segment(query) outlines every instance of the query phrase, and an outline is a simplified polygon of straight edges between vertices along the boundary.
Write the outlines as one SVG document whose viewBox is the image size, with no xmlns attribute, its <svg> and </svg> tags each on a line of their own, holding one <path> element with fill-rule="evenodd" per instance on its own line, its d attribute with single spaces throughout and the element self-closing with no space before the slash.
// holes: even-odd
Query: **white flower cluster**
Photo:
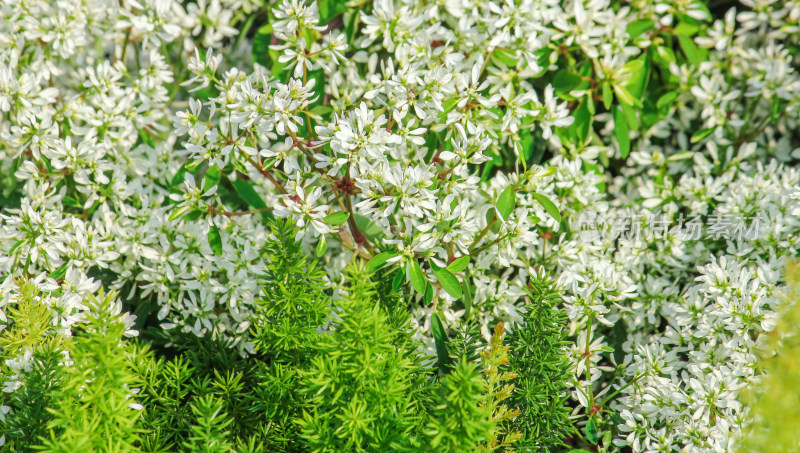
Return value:
<svg viewBox="0 0 800 453">
<path fill-rule="evenodd" d="M 574 348 L 576 414 L 606 417 L 618 430 L 615 438 L 600 440 L 605 451 L 728 451 L 746 419 L 735 392 L 756 378 L 754 347 L 760 334 L 771 329 L 784 258 L 798 251 L 798 186 L 800 82 L 796 53 L 800 32 L 800 2 L 753 1 L 715 21 L 701 2 L 632 2 L 627 7 L 608 0 L 444 1 L 374 0 L 365 11 L 345 13 L 342 24 L 323 23 L 317 4 L 305 1 L 201 0 L 185 5 L 173 0 L 26 1 L 0 0 L 0 259 L 0 331 L 8 322 L 4 313 L 20 300 L 20 276 L 47 294 L 40 303 L 55 308 L 51 332 L 67 334 L 81 318 L 81 297 L 106 285 L 131 304 L 156 304 L 156 320 L 164 330 L 229 338 L 244 351 L 252 350 L 247 334 L 260 290 L 258 280 L 269 260 L 264 251 L 267 215 L 293 219 L 304 242 L 326 260 L 333 287 L 345 265 L 356 255 L 403 269 L 401 278 L 420 301 L 414 314 L 422 338 L 427 338 L 432 313 L 440 312 L 447 326 L 477 318 L 487 337 L 493 321 L 521 321 L 527 275 L 544 269 L 556 278 L 565 296 Z M 726 215 L 760 219 L 756 237 L 682 237 L 677 231 L 633 237 L 573 234 L 583 211 L 601 212 L 605 219 L 704 219 Z M 583 96 L 603 102 L 615 96 L 626 108 L 596 116 L 592 131 L 577 139 L 566 130 L 580 125 Z M 645 103 L 637 118 L 631 90 L 642 70 L 650 80 L 679 87 Z M 560 75 L 564 60 L 587 62 L 569 90 Z M 238 33 L 255 14 L 269 15 L 270 22 L 253 34 Z M 685 57 L 679 59 L 660 33 L 675 31 Z M 630 154 L 619 143 L 618 130 L 628 121 L 640 127 L 624 126 Z M 25 353 L 5 365 L 22 371 Z M 551 154 L 545 168 L 532 154 Z M 702 26 L 708 31 L 696 39 L 686 38 Z M 650 32 L 634 33 L 645 22 Z M 252 210 L 236 210 L 243 200 Z"/>
</svg>

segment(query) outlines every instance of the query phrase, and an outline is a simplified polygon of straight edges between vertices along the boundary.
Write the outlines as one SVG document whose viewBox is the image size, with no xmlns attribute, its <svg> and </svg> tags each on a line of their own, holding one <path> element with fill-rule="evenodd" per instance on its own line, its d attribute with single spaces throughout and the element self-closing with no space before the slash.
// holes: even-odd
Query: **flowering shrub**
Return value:
<svg viewBox="0 0 800 453">
<path fill-rule="evenodd" d="M 777 292 L 783 283 L 783 258 L 798 251 L 798 143 L 800 2 L 611 1 L 234 0 L 0 1 L 0 311 L 3 386 L 0 421 L 8 448 L 162 450 L 217 448 L 221 451 L 329 451 L 444 448 L 453 451 L 590 449 L 594 451 L 731 451 L 748 419 L 738 391 L 760 377 L 754 348 L 776 323 Z M 104 356 L 104 366 L 120 368 L 109 376 L 90 370 L 90 357 Z M 113 402 L 98 402 L 93 391 L 113 387 Z M 214 364 L 208 344 L 230 349 Z M 87 418 L 71 421 L 63 416 L 72 407 Z M 81 425 L 99 416 L 109 428 Z M 114 443 L 87 433 L 115 433 Z"/>
</svg>

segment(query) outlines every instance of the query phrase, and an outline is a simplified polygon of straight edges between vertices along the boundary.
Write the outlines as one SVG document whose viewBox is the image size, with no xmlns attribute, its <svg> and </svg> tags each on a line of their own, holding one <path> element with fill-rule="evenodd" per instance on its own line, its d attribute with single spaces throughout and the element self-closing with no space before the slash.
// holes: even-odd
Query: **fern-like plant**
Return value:
<svg viewBox="0 0 800 453">
<path fill-rule="evenodd" d="M 224 340 L 178 336 L 170 348 L 125 338 L 126 329 L 115 294 L 100 291 L 83 299 L 87 315 L 72 328 L 73 336 L 54 333 L 47 327 L 55 315 L 43 292 L 32 282 L 20 281 L 7 328 L 0 333 L 5 377 L 15 376 L 20 387 L 3 400 L 11 410 L 0 423 L 8 451 L 97 452 L 171 452 L 176 451 L 220 453 L 403 452 L 481 452 L 542 451 L 558 444 L 571 430 L 563 402 L 569 375 L 564 347 L 564 316 L 555 308 L 560 299 L 551 282 L 543 278 L 532 279 L 526 324 L 506 335 L 505 324 L 498 323 L 487 345 L 475 325 L 465 325 L 452 339 L 440 338 L 451 364 L 440 368 L 414 335 L 408 299 L 391 283 L 395 276 L 385 272 L 371 273 L 363 261 L 353 260 L 333 295 L 320 267 L 304 253 L 291 225 L 279 220 L 271 225 L 271 236 L 264 246 L 273 258 L 263 277 L 264 292 L 251 330 L 255 353 L 245 357 Z M 26 364 L 20 371 L 12 358 L 22 356 Z"/>
<path fill-rule="evenodd" d="M 88 307 L 86 319 L 81 331 L 64 344 L 69 358 L 61 380 L 52 395 L 51 408 L 52 418 L 47 425 L 47 434 L 43 436 L 42 450 L 56 453 L 93 452 L 136 452 L 139 433 L 137 425 L 141 412 L 134 405 L 132 389 L 137 379 L 128 362 L 131 345 L 123 340 L 126 327 L 118 318 L 119 309 L 115 292 L 105 293 L 101 289 L 98 294 L 89 296 L 84 302 Z"/>
<path fill-rule="evenodd" d="M 524 323 L 511 331 L 506 340 L 508 346 L 509 368 L 519 373 L 514 381 L 515 389 L 508 397 L 508 405 L 520 411 L 519 415 L 508 423 L 509 430 L 519 432 L 521 436 L 517 447 L 520 451 L 529 452 L 547 451 L 561 445 L 574 429 L 569 417 L 569 409 L 565 403 L 568 397 L 569 385 L 572 375 L 565 348 L 569 345 L 566 328 L 567 314 L 558 307 L 561 302 L 561 297 L 553 282 L 543 274 L 531 275 L 527 290 L 528 302 L 525 307 Z"/>
</svg>

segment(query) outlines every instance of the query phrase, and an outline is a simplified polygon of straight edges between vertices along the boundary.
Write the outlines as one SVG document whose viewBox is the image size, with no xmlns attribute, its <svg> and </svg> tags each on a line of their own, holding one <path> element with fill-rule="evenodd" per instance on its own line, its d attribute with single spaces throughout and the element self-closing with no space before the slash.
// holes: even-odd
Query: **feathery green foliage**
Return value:
<svg viewBox="0 0 800 453">
<path fill-rule="evenodd" d="M 494 426 L 491 416 L 490 408 L 483 404 L 486 384 L 477 364 L 462 359 L 446 377 L 440 390 L 440 401 L 433 410 L 433 417 L 428 423 L 426 432 L 430 440 L 430 447 L 434 450 L 447 453 L 470 452 L 478 451 L 480 445 L 486 443 Z"/>
<path fill-rule="evenodd" d="M 518 370 L 519 376 L 514 380 L 515 390 L 509 397 L 509 405 L 520 410 L 520 416 L 509 422 L 509 428 L 522 434 L 518 448 L 522 451 L 541 451 L 563 443 L 563 439 L 574 431 L 569 416 L 569 408 L 565 405 L 568 395 L 571 371 L 565 350 L 569 343 L 566 330 L 567 314 L 558 308 L 561 298 L 553 282 L 543 275 L 533 275 L 526 290 L 529 302 L 526 306 L 525 323 L 510 332 L 506 340 L 509 347 L 509 369 Z"/>
<path fill-rule="evenodd" d="M 62 380 L 53 393 L 51 412 L 53 416 L 48 425 L 42 449 L 49 452 L 138 452 L 135 444 L 138 440 L 137 422 L 141 414 L 139 410 L 131 407 L 132 399 L 131 389 L 136 382 L 136 376 L 128 363 L 131 345 L 122 340 L 127 327 L 116 318 L 114 310 L 116 293 L 104 293 L 101 288 L 98 294 L 89 296 L 84 302 L 89 308 L 82 331 L 64 344 L 72 363 L 64 369 Z"/>
<path fill-rule="evenodd" d="M 448 345 L 453 365 L 441 372 L 414 334 L 407 299 L 390 284 L 395 276 L 382 271 L 372 274 L 361 260 L 352 262 L 333 294 L 320 267 L 304 253 L 290 223 L 275 221 L 266 245 L 272 260 L 263 277 L 264 294 L 251 330 L 255 353 L 245 357 L 225 341 L 188 335 L 166 348 L 123 338 L 127 328 L 119 317 L 114 293 L 101 292 L 82 301 L 88 308 L 84 322 L 73 327 L 74 337 L 47 334 L 46 325 L 53 315 L 36 286 L 23 283 L 21 295 L 11 309 L 9 327 L 0 334 L 4 358 L 32 350 L 28 367 L 18 375 L 23 387 L 6 400 L 12 410 L 1 424 L 8 451 L 93 451 L 289 453 L 363 451 L 431 452 L 511 452 L 522 435 L 528 445 L 555 446 L 569 430 L 561 394 L 566 387 L 563 320 L 553 308 L 558 299 L 548 281 L 534 282 L 546 290 L 530 305 L 527 324 L 506 337 L 503 323 L 498 323 L 491 341 L 486 345 L 476 325 L 458 330 Z M 518 378 L 519 371 L 530 369 L 536 379 L 549 379 L 549 385 Z M 539 432 L 554 426 L 563 430 L 547 437 Z M 5 363 L 4 377 L 14 371 Z M 535 417 L 523 421 L 519 414 Z"/>
<path fill-rule="evenodd" d="M 777 326 L 762 345 L 762 357 L 759 363 L 760 368 L 766 372 L 760 381 L 748 387 L 743 393 L 744 401 L 748 404 L 752 422 L 745 429 L 737 451 L 759 453 L 763 452 L 778 453 L 796 452 L 800 443 L 800 433 L 797 428 L 797 421 L 800 417 L 800 394 L 797 390 L 800 378 L 800 337 L 797 333 L 797 327 L 800 322 L 800 266 L 795 261 L 787 265 L 787 290 Z"/>
<path fill-rule="evenodd" d="M 63 359 L 63 354 L 50 343 L 46 343 L 34 352 L 31 362 L 31 368 L 26 374 L 21 388 L 15 392 L 11 393 L 7 403 L 14 411 L 6 415 L 6 419 L 0 424 L 0 430 L 6 437 L 6 448 L 10 451 L 28 452 L 38 442 L 38 438 L 46 434 L 47 423 L 52 419 L 52 414 L 46 409 L 52 405 L 53 393 L 60 384 L 62 370 L 59 366 L 59 362 Z"/>
<path fill-rule="evenodd" d="M 226 428 L 230 425 L 231 420 L 223 410 L 223 403 L 219 400 L 209 396 L 204 396 L 194 400 L 191 406 L 191 410 L 196 419 L 195 424 L 191 426 L 191 434 L 188 439 L 183 445 L 183 451 L 202 453 L 224 453 L 231 452 L 233 446 L 228 442 L 229 433 Z"/>
<path fill-rule="evenodd" d="M 397 450 L 407 448 L 424 414 L 423 400 L 429 379 L 427 371 L 422 367 L 422 356 L 418 354 L 418 344 L 413 339 L 407 316 L 405 325 L 392 328 L 387 315 L 377 301 L 375 288 L 362 264 L 349 267 L 347 294 L 344 298 L 335 302 L 334 315 L 328 332 L 318 338 L 315 350 L 316 354 L 309 369 L 303 373 L 304 394 L 310 402 L 310 408 L 305 411 L 301 420 L 302 434 L 311 451 L 317 452 Z"/>
<path fill-rule="evenodd" d="M 299 242 L 294 240 L 294 228 L 289 222 L 277 221 L 271 224 L 271 230 L 275 239 L 265 245 L 271 259 L 263 279 L 264 296 L 260 303 L 259 321 L 254 328 L 256 349 L 264 356 L 277 363 L 305 363 L 318 335 L 318 329 L 324 322 L 330 311 L 329 298 L 324 292 L 325 284 L 325 273 L 315 262 L 311 262 L 302 250 Z"/>
</svg>

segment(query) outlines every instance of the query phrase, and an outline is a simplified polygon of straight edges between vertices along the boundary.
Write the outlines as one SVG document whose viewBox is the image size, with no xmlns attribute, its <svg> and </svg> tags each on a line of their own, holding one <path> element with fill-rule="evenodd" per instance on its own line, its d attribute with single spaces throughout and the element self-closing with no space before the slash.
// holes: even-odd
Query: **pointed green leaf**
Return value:
<svg viewBox="0 0 800 453">
<path fill-rule="evenodd" d="M 646 57 L 642 57 L 638 59 L 629 61 L 625 66 L 627 71 L 631 71 L 631 75 L 625 85 L 626 88 L 633 98 L 641 103 L 641 99 L 647 85 L 650 69 L 650 65 Z"/>
<path fill-rule="evenodd" d="M 231 182 L 234 189 L 240 198 L 249 206 L 255 209 L 266 209 L 267 206 L 263 199 L 259 196 L 254 187 L 252 182 L 240 178 Z M 273 214 L 268 211 L 262 211 L 261 215 L 264 220 L 266 220 L 274 218 Z"/>
<path fill-rule="evenodd" d="M 401 289 L 405 280 L 405 268 L 403 267 L 396 273 L 393 279 L 392 284 L 392 290 L 396 292 Z"/>
<path fill-rule="evenodd" d="M 613 111 L 615 134 L 623 158 L 627 158 L 630 151 L 630 142 L 628 124 L 627 120 L 621 108 L 615 107 Z"/>
<path fill-rule="evenodd" d="M 433 286 L 426 279 L 425 286 L 425 291 L 423 295 L 423 301 L 425 306 L 429 306 L 432 304 L 434 295 Z"/>
<path fill-rule="evenodd" d="M 694 133 L 690 139 L 691 143 L 696 143 L 702 140 L 712 134 L 716 128 L 715 127 L 711 127 L 711 128 L 702 129 Z"/>
<path fill-rule="evenodd" d="M 397 256 L 398 252 L 383 252 L 371 258 L 367 264 L 367 269 L 369 272 L 373 272 L 378 269 L 379 269 L 385 264 L 387 260 L 396 256 Z"/>
<path fill-rule="evenodd" d="M 327 249 L 327 242 L 324 235 L 323 235 L 317 245 L 316 250 L 316 256 L 318 257 L 322 257 Z"/>
<path fill-rule="evenodd" d="M 778 97 L 776 95 L 771 106 L 770 113 L 770 120 L 773 124 L 778 122 L 781 116 L 783 110 L 782 105 L 781 99 Z"/>
<path fill-rule="evenodd" d="M 598 442 L 598 434 L 596 426 L 594 421 L 590 418 L 587 423 L 586 428 L 586 438 L 595 446 Z"/>
<path fill-rule="evenodd" d="M 578 142 L 575 144 L 583 144 L 589 135 L 589 130 L 590 132 L 592 118 L 589 112 L 588 100 L 586 98 L 574 112 L 574 122 L 570 127 L 570 131 Z"/>
<path fill-rule="evenodd" d="M 216 165 L 212 165 L 207 168 L 205 172 L 204 179 L 204 191 L 206 191 L 217 185 L 219 183 L 221 176 L 221 171 Z"/>
<path fill-rule="evenodd" d="M 378 243 L 385 235 L 385 234 L 382 228 L 370 219 L 360 214 L 354 214 L 355 222 L 359 229 L 371 243 Z"/>
<path fill-rule="evenodd" d="M 462 294 L 462 289 L 459 280 L 451 273 L 445 269 L 435 269 L 432 271 L 444 290 L 453 297 L 460 298 Z"/>
<path fill-rule="evenodd" d="M 51 272 L 48 276 L 53 279 L 58 280 L 64 277 L 66 273 L 68 263 L 65 263 L 59 267 Z"/>
<path fill-rule="evenodd" d="M 507 219 L 509 215 L 513 212 L 515 206 L 516 200 L 516 194 L 513 185 L 509 185 L 499 196 L 497 202 L 496 207 L 502 219 Z"/>
<path fill-rule="evenodd" d="M 656 107 L 658 112 L 661 117 L 666 117 L 672 107 L 675 100 L 680 94 L 678 91 L 670 91 L 659 97 L 656 103 Z"/>
<path fill-rule="evenodd" d="M 463 301 L 465 310 L 464 315 L 464 319 L 468 320 L 470 319 L 472 304 L 472 292 L 470 282 L 470 278 L 469 267 L 463 272 L 465 272 L 464 276 L 462 280 L 462 287 Z"/>
<path fill-rule="evenodd" d="M 468 264 L 471 258 L 467 255 L 456 259 L 447 265 L 447 270 L 453 273 L 458 273 L 465 269 Z"/>
<path fill-rule="evenodd" d="M 437 313 L 433 313 L 431 320 L 432 334 L 433 334 L 437 355 L 438 365 L 440 374 L 446 374 L 449 370 L 449 365 L 450 359 L 447 348 L 448 338 L 442 322 Z"/>
<path fill-rule="evenodd" d="M 222 243 L 220 231 L 216 225 L 211 225 L 208 235 L 208 242 L 211 249 L 217 257 L 222 255 Z"/>
<path fill-rule="evenodd" d="M 561 216 L 559 211 L 557 207 L 550 199 L 545 196 L 538 193 L 533 192 L 532 194 L 535 198 L 557 222 L 561 222 Z"/>
<path fill-rule="evenodd" d="M 607 82 L 602 82 L 602 94 L 604 106 L 608 111 L 611 107 L 613 102 L 613 93 L 610 84 Z"/>
<path fill-rule="evenodd" d="M 686 56 L 687 59 L 691 64 L 696 66 L 703 62 L 703 58 L 699 50 L 696 45 L 690 37 L 686 35 L 682 34 L 676 34 L 681 48 Z"/>
<path fill-rule="evenodd" d="M 328 215 L 323 219 L 326 223 L 332 226 L 337 226 L 341 225 L 346 222 L 349 217 L 349 213 L 346 211 L 338 211 Z"/>
<path fill-rule="evenodd" d="M 18 240 L 11 248 L 9 252 L 9 255 L 13 255 L 20 247 L 26 243 L 26 240 Z"/>
<path fill-rule="evenodd" d="M 631 40 L 632 40 L 639 36 L 646 31 L 653 27 L 656 21 L 649 19 L 642 19 L 631 22 L 626 26 L 626 30 Z"/>
<path fill-rule="evenodd" d="M 420 267 L 416 259 L 411 259 L 409 266 L 409 279 L 412 286 L 419 294 L 424 294 L 427 281 L 424 276 Z"/>
<path fill-rule="evenodd" d="M 637 111 L 633 107 L 624 104 L 620 104 L 621 107 L 626 117 L 629 128 L 629 130 L 634 131 L 639 131 L 639 120 L 637 116 Z"/>
<path fill-rule="evenodd" d="M 552 85 L 555 91 L 560 92 L 568 92 L 573 90 L 580 85 L 583 80 L 581 76 L 572 73 L 565 70 L 560 70 L 555 75 L 552 82 Z"/>
<path fill-rule="evenodd" d="M 618 85 L 613 85 L 614 92 L 616 93 L 617 97 L 622 103 L 640 108 L 642 107 L 641 101 L 633 96 L 624 86 Z"/>
</svg>

